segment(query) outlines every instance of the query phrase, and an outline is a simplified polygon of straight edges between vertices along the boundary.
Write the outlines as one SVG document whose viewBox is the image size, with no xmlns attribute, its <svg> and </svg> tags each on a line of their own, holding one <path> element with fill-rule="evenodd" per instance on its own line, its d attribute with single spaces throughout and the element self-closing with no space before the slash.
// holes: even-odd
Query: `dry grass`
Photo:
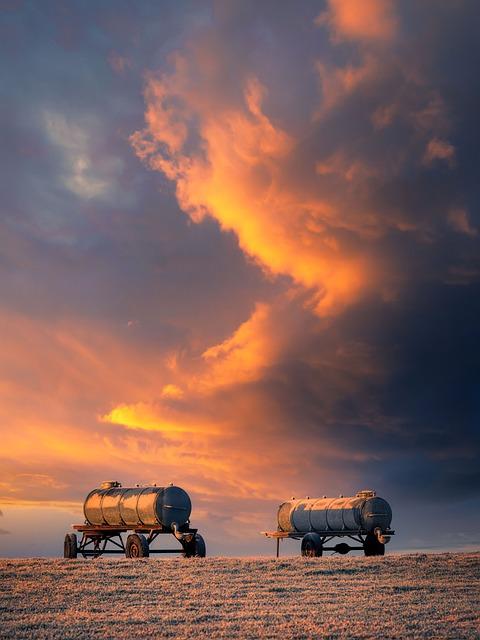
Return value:
<svg viewBox="0 0 480 640">
<path fill-rule="evenodd" d="M 271 559 L 171 559 L 70 561 L 41 559 L 25 560 L 0 559 L 0 638 L 111 638 L 293 638 L 479 638 L 479 581 L 480 553 L 466 554 L 410 555 L 380 558 L 342 557 Z"/>
</svg>

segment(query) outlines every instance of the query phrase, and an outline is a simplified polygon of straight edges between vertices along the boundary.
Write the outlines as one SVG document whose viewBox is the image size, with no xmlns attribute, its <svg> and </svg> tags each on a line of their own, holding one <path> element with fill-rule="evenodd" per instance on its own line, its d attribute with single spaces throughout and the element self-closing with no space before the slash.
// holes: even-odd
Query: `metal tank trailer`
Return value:
<svg viewBox="0 0 480 640">
<path fill-rule="evenodd" d="M 107 481 L 89 493 L 84 503 L 85 524 L 72 526 L 82 536 L 79 542 L 76 533 L 67 533 L 64 542 L 64 558 L 77 558 L 79 554 L 86 558 L 92 558 L 107 554 L 125 554 L 127 558 L 136 558 L 147 557 L 153 553 L 181 553 L 185 557 L 206 557 L 206 543 L 196 529 L 190 527 L 191 501 L 189 495 L 181 488 L 172 484 L 166 487 L 149 486 L 123 487 L 120 482 Z M 160 534 L 171 534 L 180 542 L 181 548 L 175 549 L 153 549 L 152 544 Z M 122 534 L 132 530 L 124 543 Z"/>
<path fill-rule="evenodd" d="M 279 541 L 288 538 L 301 540 L 301 555 L 311 557 L 321 557 L 324 551 L 331 551 L 341 554 L 345 554 L 352 550 L 363 550 L 366 556 L 379 556 L 385 554 L 385 545 L 395 533 L 390 527 L 392 519 L 392 510 L 387 501 L 377 496 L 374 490 L 359 491 L 354 497 L 320 498 L 292 499 L 280 505 L 277 514 L 278 530 L 261 532 L 268 537 L 276 540 L 276 555 L 279 556 Z M 332 546 L 325 546 L 337 537 L 345 537 L 357 543 L 353 546 L 342 541 Z"/>
</svg>

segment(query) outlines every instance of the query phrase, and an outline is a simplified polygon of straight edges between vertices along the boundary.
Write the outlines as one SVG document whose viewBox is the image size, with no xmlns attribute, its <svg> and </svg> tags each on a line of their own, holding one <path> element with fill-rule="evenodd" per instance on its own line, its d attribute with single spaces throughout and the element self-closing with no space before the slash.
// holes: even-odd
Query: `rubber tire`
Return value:
<svg viewBox="0 0 480 640">
<path fill-rule="evenodd" d="M 72 559 L 76 559 L 78 555 L 78 546 L 77 537 L 75 533 L 67 533 L 64 540 L 64 558 Z"/>
<path fill-rule="evenodd" d="M 206 544 L 204 539 L 201 535 L 197 533 L 195 536 L 194 546 L 194 557 L 206 557 Z"/>
<path fill-rule="evenodd" d="M 142 534 L 132 534 L 127 537 L 126 547 L 125 550 L 127 558 L 135 559 L 145 557 L 149 557 L 149 546 L 147 542 L 146 537 Z"/>
<path fill-rule="evenodd" d="M 378 541 L 377 537 L 372 534 L 367 534 L 364 543 L 364 552 L 365 556 L 385 556 L 385 545 Z"/>
<path fill-rule="evenodd" d="M 206 557 L 206 544 L 204 539 L 198 532 L 195 536 L 193 541 L 184 545 L 184 557 L 190 558 L 191 557 Z"/>
<path fill-rule="evenodd" d="M 321 538 L 319 534 L 312 532 L 313 533 L 308 533 L 302 538 L 301 547 L 301 555 L 305 557 L 321 557 L 323 554 L 323 546 Z"/>
</svg>

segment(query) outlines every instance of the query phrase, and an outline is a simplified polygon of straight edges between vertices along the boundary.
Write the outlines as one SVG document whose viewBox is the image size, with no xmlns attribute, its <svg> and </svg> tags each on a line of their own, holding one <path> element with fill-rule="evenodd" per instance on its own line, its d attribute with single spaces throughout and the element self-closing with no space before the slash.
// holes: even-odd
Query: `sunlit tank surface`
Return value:
<svg viewBox="0 0 480 640">
<path fill-rule="evenodd" d="M 162 525 L 169 530 L 175 522 L 179 528 L 188 523 L 191 512 L 191 502 L 189 496 L 182 488 L 175 486 L 160 487 L 154 486 L 127 488 L 119 486 L 119 483 L 107 483 L 89 493 L 84 504 L 84 512 L 87 523 L 91 525 L 102 526 L 128 526 L 132 527 L 145 526 L 157 526 Z"/>
<path fill-rule="evenodd" d="M 360 492 L 353 497 L 293 499 L 280 505 L 278 512 L 278 530 L 288 532 L 299 532 L 360 531 L 372 532 L 377 528 L 386 531 L 390 526 L 392 518 L 392 511 L 389 504 L 384 499 L 377 497 L 374 491 L 369 490 Z"/>
</svg>

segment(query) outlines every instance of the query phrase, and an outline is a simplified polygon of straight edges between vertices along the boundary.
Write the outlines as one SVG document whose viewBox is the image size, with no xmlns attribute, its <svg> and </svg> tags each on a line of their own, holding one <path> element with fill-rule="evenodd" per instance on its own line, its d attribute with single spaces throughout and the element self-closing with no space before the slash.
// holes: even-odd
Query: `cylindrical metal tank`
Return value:
<svg viewBox="0 0 480 640">
<path fill-rule="evenodd" d="M 191 502 L 187 493 L 179 487 L 173 485 L 165 487 L 150 486 L 144 487 L 124 488 L 117 482 L 108 482 L 103 484 L 89 493 L 84 504 L 84 511 L 86 522 L 94 526 L 103 526 L 107 525 L 120 527 L 129 526 L 134 527 L 162 525 L 169 530 L 174 523 L 180 528 L 189 521 L 191 510 Z"/>
<path fill-rule="evenodd" d="M 377 528 L 386 531 L 390 526 L 392 518 L 392 511 L 389 504 L 384 499 L 377 497 L 374 491 L 367 490 L 357 493 L 354 497 L 293 499 L 280 505 L 278 512 L 278 531 L 303 533 L 311 531 L 317 532 L 346 531 L 361 531 L 372 532 Z"/>
</svg>

